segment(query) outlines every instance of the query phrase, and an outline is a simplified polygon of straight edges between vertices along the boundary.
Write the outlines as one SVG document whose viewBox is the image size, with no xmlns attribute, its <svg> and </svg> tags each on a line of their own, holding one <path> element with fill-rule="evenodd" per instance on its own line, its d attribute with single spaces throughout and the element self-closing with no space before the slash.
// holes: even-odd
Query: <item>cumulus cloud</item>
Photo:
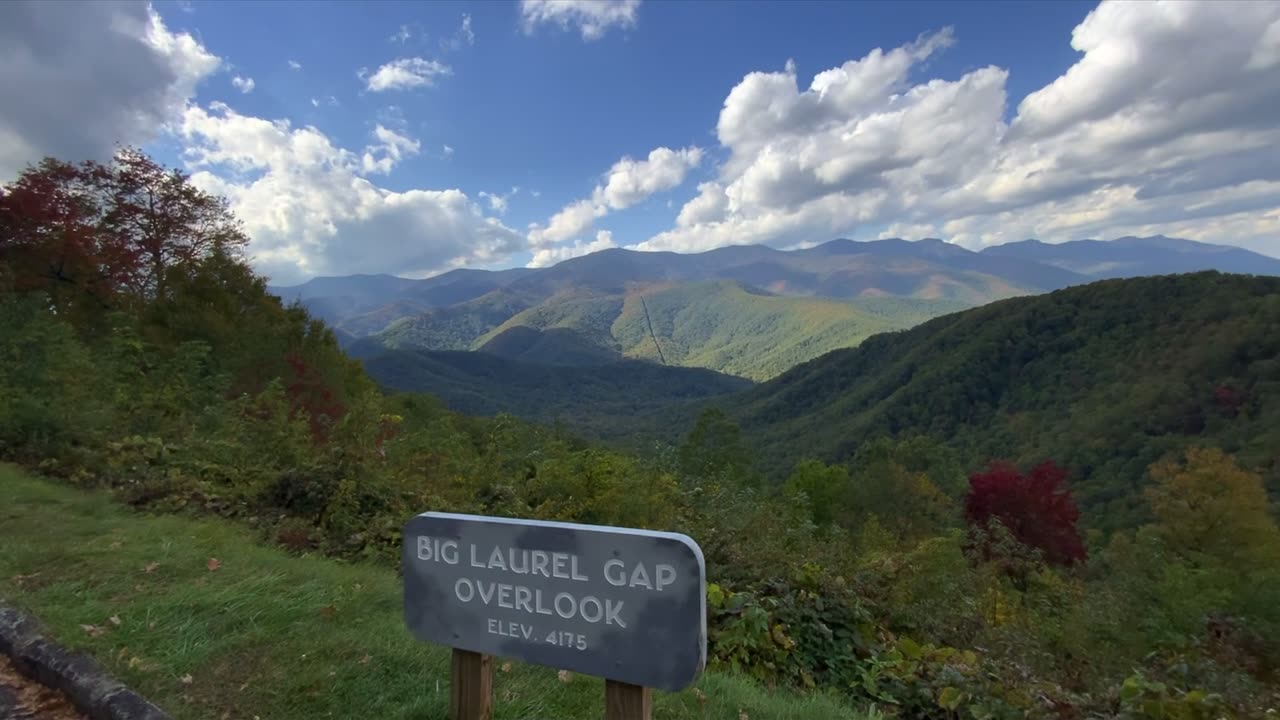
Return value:
<svg viewBox="0 0 1280 720">
<path fill-rule="evenodd" d="M 1280 8 L 1272 3 L 1225 4 L 1192 0 L 1174 3 L 1103 2 L 1076 27 L 1069 41 L 1083 55 L 1059 78 L 1022 99 L 1011 122 L 1005 123 L 1007 70 L 996 67 L 977 68 L 955 79 L 912 79 L 923 61 L 958 40 L 946 29 L 901 47 L 877 51 L 816 74 L 803 89 L 793 63 L 782 71 L 749 73 L 727 95 L 717 125 L 717 137 L 729 156 L 713 182 L 703 183 L 681 210 L 673 227 L 641 244 L 644 249 L 700 250 L 731 243 L 762 242 L 787 246 L 870 229 L 937 234 L 974 247 L 1030 237 L 1053 240 L 1159 232 L 1240 244 L 1280 254 L 1275 208 L 1280 207 L 1280 127 L 1274 120 L 1280 97 Z"/>
<path fill-rule="evenodd" d="M 606 175 L 605 182 L 594 193 L 595 202 L 616 210 L 632 206 L 655 193 L 673 188 L 682 183 L 687 172 L 699 164 L 702 157 L 702 149 L 695 147 L 674 150 L 664 147 L 659 147 L 650 152 L 647 159 L 638 161 L 626 156 L 616 163 Z"/>
<path fill-rule="evenodd" d="M 288 65 L 291 70 L 297 71 L 302 69 L 302 64 L 296 60 L 290 59 L 288 61 Z"/>
<path fill-rule="evenodd" d="M 231 82 L 234 87 L 242 93 L 247 94 L 253 91 L 255 87 L 255 83 L 253 79 L 236 75 L 232 78 Z"/>
<path fill-rule="evenodd" d="M 362 69 L 358 74 L 366 83 L 366 89 L 373 92 L 413 88 L 433 85 L 439 77 L 452 75 L 452 68 L 436 60 L 428 60 L 418 57 L 396 59 L 381 66 L 371 74 Z"/>
<path fill-rule="evenodd" d="M 585 41 L 599 40 L 613 27 L 625 29 L 635 27 L 641 0 L 521 0 L 521 11 L 522 25 L 526 34 L 531 34 L 538 25 L 549 24 L 565 30 L 576 28 Z"/>
<path fill-rule="evenodd" d="M 359 155 L 338 146 L 315 127 L 295 127 L 286 120 L 269 120 L 240 114 L 218 102 L 207 109 L 192 105 L 184 113 L 177 131 L 186 144 L 185 159 L 194 172 L 192 181 L 209 192 L 227 196 L 252 239 L 250 248 L 256 267 L 278 283 L 296 282 L 312 275 L 387 272 L 419 277 L 461 265 L 494 263 L 523 248 L 522 236 L 489 216 L 461 190 L 414 189 L 398 192 L 379 187 L 363 176 L 371 170 L 383 173 L 417 151 L 420 143 L 379 125 L 375 128 L 369 150 Z M 366 160 L 371 154 L 374 166 L 370 168 Z"/>
<path fill-rule="evenodd" d="M 583 234 L 590 229 L 596 217 L 602 217 L 607 213 L 607 209 L 589 199 L 583 199 L 568 205 L 552 216 L 545 228 L 537 225 L 532 226 L 528 235 L 529 242 L 536 248 L 571 239 Z"/>
<path fill-rule="evenodd" d="M 553 248 L 543 248 L 536 251 L 527 266 L 532 268 L 547 267 L 565 260 L 606 249 L 617 247 L 613 240 L 611 231 L 599 229 L 594 240 L 586 243 L 579 241 L 571 245 Z"/>
<path fill-rule="evenodd" d="M 373 133 L 377 143 L 367 146 L 362 156 L 361 165 L 364 173 L 389 173 L 405 157 L 418 154 L 420 147 L 420 142 L 391 130 L 378 123 Z"/>
<path fill-rule="evenodd" d="M 11 179 L 27 165 L 49 155 L 71 160 L 108 160 L 117 144 L 143 144 L 154 138 L 169 121 L 179 116 L 200 82 L 218 69 L 221 61 L 187 33 L 173 33 L 145 3 L 51 3 L 18 1 L 0 3 L 0 97 L 8 99 L 0 105 L 0 181 Z"/>
<path fill-rule="evenodd" d="M 565 206 L 550 219 L 545 227 L 537 224 L 530 225 L 527 239 L 535 249 L 545 249 L 554 244 L 577 238 L 591 229 L 595 219 L 603 217 L 611 211 L 628 208 L 659 192 L 671 189 L 681 184 L 689 171 L 700 163 L 703 153 L 700 148 L 690 147 L 677 150 L 661 147 L 650 152 L 646 159 L 640 160 L 624 157 L 613 165 L 594 189 L 590 198 L 579 199 Z M 559 257 L 552 253 L 542 257 Z"/>
</svg>

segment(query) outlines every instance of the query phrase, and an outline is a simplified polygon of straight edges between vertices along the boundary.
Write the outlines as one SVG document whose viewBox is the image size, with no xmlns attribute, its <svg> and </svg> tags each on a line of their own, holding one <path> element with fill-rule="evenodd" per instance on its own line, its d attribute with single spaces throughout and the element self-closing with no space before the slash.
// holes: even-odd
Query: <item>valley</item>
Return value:
<svg viewBox="0 0 1280 720">
<path fill-rule="evenodd" d="M 690 256 L 605 250 L 539 270 L 461 271 L 419 281 L 377 275 L 319 279 L 290 290 L 270 288 L 242 256 L 248 240 L 226 206 L 137 154 L 112 165 L 36 168 L 0 196 L 0 459 L 0 540 L 0 591 L 154 697 L 199 719 L 227 715 L 227 692 L 283 717 L 351 714 L 356 707 L 439 714 L 445 695 L 387 698 L 389 667 L 399 688 L 449 677 L 446 651 L 423 652 L 404 631 L 394 565 L 402 559 L 405 519 L 426 511 L 679 532 L 696 539 L 705 569 L 706 676 L 660 704 L 671 717 L 863 717 L 937 718 L 1264 718 L 1280 701 L 1280 474 L 1280 284 L 1265 256 L 1247 256 L 1256 274 L 1220 272 L 1241 255 L 1169 238 L 1035 248 L 1036 260 L 973 252 L 937 241 L 834 242 L 794 251 L 738 246 Z M 574 720 L 598 717 L 599 684 L 548 669 L 503 662 L 508 716 L 549 711 Z M 148 241 L 147 228 L 177 228 L 162 246 Z M 527 634 L 518 625 L 495 626 L 510 642 Z"/>
</svg>

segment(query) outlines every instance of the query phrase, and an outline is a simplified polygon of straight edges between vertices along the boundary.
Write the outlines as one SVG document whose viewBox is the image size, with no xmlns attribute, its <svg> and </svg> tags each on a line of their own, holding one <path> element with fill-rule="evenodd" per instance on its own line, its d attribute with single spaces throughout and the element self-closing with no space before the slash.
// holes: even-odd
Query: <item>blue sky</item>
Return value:
<svg viewBox="0 0 1280 720">
<path fill-rule="evenodd" d="M 40 73 L 61 79 L 108 64 L 132 41 L 156 55 L 153 63 L 129 67 L 127 87 L 97 101 L 89 89 L 75 102 L 106 123 L 100 137 L 57 136 L 47 117 L 0 110 L 0 175 L 38 151 L 75 152 L 120 141 L 141 144 L 167 163 L 188 169 L 205 189 L 227 195 L 252 235 L 255 263 L 279 282 L 354 271 L 422 276 L 459 266 L 492 267 L 547 263 L 610 245 L 695 252 L 730 243 L 762 242 L 789 248 L 844 237 L 940 237 L 973 248 L 1030 237 L 1052 240 L 1162 233 L 1280 253 L 1280 95 L 1280 6 L 1273 3 L 894 2 L 668 2 L 628 0 L 524 0 L 520 2 L 268 3 L 182 2 L 98 4 L 96 20 L 36 4 L 28 12 L 50 28 L 84 22 L 60 41 L 16 28 L 14 42 L 67 44 L 32 48 L 31 72 L 0 71 L 0 90 L 16 92 Z M 101 38 L 104 23 L 122 36 Z"/>
</svg>

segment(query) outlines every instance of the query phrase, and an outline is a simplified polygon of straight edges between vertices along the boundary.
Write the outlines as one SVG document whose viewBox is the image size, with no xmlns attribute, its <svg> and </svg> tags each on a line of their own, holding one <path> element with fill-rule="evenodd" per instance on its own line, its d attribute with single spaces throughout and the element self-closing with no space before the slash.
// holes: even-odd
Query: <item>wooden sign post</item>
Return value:
<svg viewBox="0 0 1280 720">
<path fill-rule="evenodd" d="M 493 678 L 493 664 L 492 657 L 478 653 L 454 648 L 452 652 L 451 689 L 449 720 L 490 720 L 492 716 Z"/>
<path fill-rule="evenodd" d="M 651 720 L 652 710 L 652 692 L 650 688 L 633 685 L 607 679 L 605 701 L 606 711 L 605 720 Z"/>
<path fill-rule="evenodd" d="M 605 678 L 606 720 L 651 720 L 653 688 L 677 692 L 693 682 L 705 666 L 706 651 L 705 565 L 700 548 L 685 535 L 632 529 L 427 512 L 412 519 L 405 527 L 403 551 L 405 621 L 417 639 L 453 647 L 450 710 L 450 720 L 491 720 L 493 696 L 493 657 L 504 657 Z"/>
</svg>

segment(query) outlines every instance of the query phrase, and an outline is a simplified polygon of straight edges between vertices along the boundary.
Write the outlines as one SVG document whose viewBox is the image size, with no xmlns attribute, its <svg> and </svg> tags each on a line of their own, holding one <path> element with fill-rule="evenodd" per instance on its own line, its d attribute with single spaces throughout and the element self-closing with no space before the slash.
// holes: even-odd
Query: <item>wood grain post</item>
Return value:
<svg viewBox="0 0 1280 720">
<path fill-rule="evenodd" d="M 652 714 L 652 690 L 649 688 L 611 680 L 606 680 L 605 704 L 606 708 L 606 720 L 651 720 Z"/>
<path fill-rule="evenodd" d="M 489 655 L 453 648 L 452 653 L 452 673 L 450 689 L 450 720 L 491 720 L 493 700 L 493 659 Z"/>
</svg>

